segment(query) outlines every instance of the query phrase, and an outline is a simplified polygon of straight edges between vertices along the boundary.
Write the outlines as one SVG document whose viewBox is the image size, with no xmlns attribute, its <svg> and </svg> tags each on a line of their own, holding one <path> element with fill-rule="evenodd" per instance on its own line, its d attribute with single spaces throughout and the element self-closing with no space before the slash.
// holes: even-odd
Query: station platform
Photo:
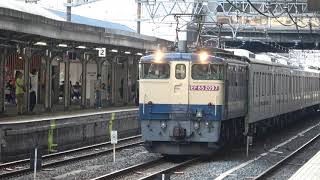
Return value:
<svg viewBox="0 0 320 180">
<path fill-rule="evenodd" d="M 26 115 L 10 117 L 4 117 L 0 118 L 0 162 L 5 162 L 29 157 L 29 155 L 33 148 L 37 147 L 41 149 L 43 155 L 51 153 L 103 142 L 110 140 L 110 134 L 111 130 L 117 130 L 119 138 L 140 134 L 140 124 L 138 120 L 138 108 L 133 106 L 129 107 L 113 107 L 101 109 L 91 109 L 48 113 L 44 113 L 37 115 Z"/>
<path fill-rule="evenodd" d="M 290 178 L 289 180 L 320 180 L 320 151 L 314 156 L 305 164 L 291 177 Z"/>
<path fill-rule="evenodd" d="M 4 115 L 0 116 L 0 125 L 7 124 L 13 124 L 29 122 L 42 121 L 50 120 L 55 119 L 64 119 L 78 117 L 89 116 L 108 113 L 125 111 L 138 110 L 138 108 L 134 106 L 127 106 L 125 107 L 111 107 L 100 109 L 85 109 L 81 110 L 79 109 L 74 109 L 67 111 L 46 112 L 36 113 L 35 114 L 21 115 L 12 114 L 8 116 Z"/>
</svg>

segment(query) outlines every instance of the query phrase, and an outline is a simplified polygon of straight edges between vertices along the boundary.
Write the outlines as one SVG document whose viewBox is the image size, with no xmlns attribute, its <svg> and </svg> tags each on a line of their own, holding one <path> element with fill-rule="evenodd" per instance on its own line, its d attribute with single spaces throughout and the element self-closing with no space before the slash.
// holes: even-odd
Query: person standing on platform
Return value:
<svg viewBox="0 0 320 180">
<path fill-rule="evenodd" d="M 12 104 L 16 105 L 16 95 L 15 90 L 16 92 L 15 81 L 16 81 L 15 78 L 11 81 L 11 91 L 10 89 L 11 92 Z"/>
<path fill-rule="evenodd" d="M 19 71 L 17 71 L 16 74 L 15 79 L 16 77 L 16 92 L 15 90 L 17 101 L 17 106 L 18 114 L 20 115 L 24 113 L 24 100 L 25 86 L 22 78 L 23 76 L 23 74 Z"/>
<path fill-rule="evenodd" d="M 101 75 L 99 74 L 98 73 L 97 78 L 94 88 L 95 88 L 96 96 L 96 107 L 100 109 L 102 107 L 101 100 L 101 94 L 102 88 Z"/>
<path fill-rule="evenodd" d="M 80 91 L 81 87 L 79 83 L 80 82 L 75 82 L 77 83 L 73 86 L 73 90 L 72 99 L 75 97 L 78 101 L 80 98 Z"/>
<path fill-rule="evenodd" d="M 31 71 L 30 78 L 30 104 L 29 102 L 30 112 L 32 113 L 36 104 L 37 98 L 36 94 L 37 94 L 38 81 L 38 77 L 37 74 L 36 69 L 34 69 Z"/>
</svg>

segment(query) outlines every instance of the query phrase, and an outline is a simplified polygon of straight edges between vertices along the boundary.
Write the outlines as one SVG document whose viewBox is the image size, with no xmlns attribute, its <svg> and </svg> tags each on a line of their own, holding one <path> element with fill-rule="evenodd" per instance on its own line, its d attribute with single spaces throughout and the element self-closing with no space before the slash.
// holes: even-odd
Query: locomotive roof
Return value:
<svg viewBox="0 0 320 180">
<path fill-rule="evenodd" d="M 259 60 L 253 58 L 249 58 L 241 56 L 234 55 L 229 53 L 221 52 L 216 52 L 210 52 L 213 54 L 209 54 L 208 57 L 207 61 L 210 62 L 220 62 L 220 63 L 224 62 L 228 63 L 229 62 L 243 64 L 249 63 L 250 64 L 257 64 L 273 66 L 281 67 L 285 68 L 292 69 L 299 71 L 307 72 L 311 72 L 310 70 L 306 70 L 294 65 L 287 65 L 274 62 Z M 172 52 L 165 52 L 167 53 L 163 53 L 163 57 L 162 58 L 165 62 L 176 61 L 184 61 L 199 62 L 200 56 L 199 58 L 199 53 L 189 52 L 190 53 Z M 141 57 L 140 61 L 143 62 L 151 62 L 155 60 L 155 54 L 151 54 L 146 56 Z"/>
<path fill-rule="evenodd" d="M 164 52 L 162 60 L 163 59 L 166 61 L 186 61 L 199 62 L 200 55 L 197 53 L 189 53 L 173 52 L 169 53 L 165 53 Z M 221 53 L 217 54 L 209 54 L 208 57 L 207 61 L 212 62 L 223 62 L 227 60 L 226 57 L 231 55 L 229 54 L 224 54 Z M 155 59 L 155 55 L 151 54 L 152 55 L 149 55 L 141 57 L 140 61 L 143 62 L 150 62 L 154 60 Z M 241 57 L 236 58 L 236 60 L 242 59 L 241 58 Z M 232 56 L 234 56 L 233 54 Z"/>
</svg>

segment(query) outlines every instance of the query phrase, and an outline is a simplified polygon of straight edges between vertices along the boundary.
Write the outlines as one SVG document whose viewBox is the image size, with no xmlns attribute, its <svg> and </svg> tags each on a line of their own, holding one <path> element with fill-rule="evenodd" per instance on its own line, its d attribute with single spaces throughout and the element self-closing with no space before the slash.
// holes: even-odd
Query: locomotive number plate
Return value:
<svg viewBox="0 0 320 180">
<path fill-rule="evenodd" d="M 219 91 L 219 86 L 215 85 L 190 85 L 190 90 L 193 91 Z"/>
</svg>

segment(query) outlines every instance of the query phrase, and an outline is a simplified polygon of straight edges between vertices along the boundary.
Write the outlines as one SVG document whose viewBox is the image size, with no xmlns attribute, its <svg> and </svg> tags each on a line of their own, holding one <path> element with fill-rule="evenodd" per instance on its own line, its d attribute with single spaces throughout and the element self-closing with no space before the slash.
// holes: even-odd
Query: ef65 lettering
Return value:
<svg viewBox="0 0 320 180">
<path fill-rule="evenodd" d="M 215 85 L 190 85 L 190 90 L 193 91 L 219 91 L 219 86 Z"/>
</svg>

